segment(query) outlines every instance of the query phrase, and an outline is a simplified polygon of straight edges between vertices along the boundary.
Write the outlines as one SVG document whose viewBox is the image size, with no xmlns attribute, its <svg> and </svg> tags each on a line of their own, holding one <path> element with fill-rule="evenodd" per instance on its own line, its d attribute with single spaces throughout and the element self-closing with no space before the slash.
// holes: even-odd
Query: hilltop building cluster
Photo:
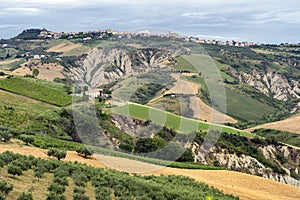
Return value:
<svg viewBox="0 0 300 200">
<path fill-rule="evenodd" d="M 154 33 L 147 30 L 143 31 L 134 32 L 122 31 L 123 32 L 113 30 L 111 29 L 102 30 L 98 30 L 82 32 L 55 32 L 49 31 L 45 28 L 40 31 L 39 37 L 45 39 L 49 38 L 62 39 L 76 39 L 81 38 L 83 42 L 84 41 L 88 41 L 94 39 L 104 39 L 114 35 L 119 37 L 120 39 L 125 37 L 126 38 L 130 39 L 133 37 L 139 36 L 148 37 L 164 37 L 181 39 L 185 39 L 186 41 L 198 43 L 203 44 L 211 44 L 227 46 L 246 47 L 250 46 L 257 45 L 257 43 L 251 42 L 242 42 L 231 40 L 233 41 L 226 41 L 212 40 L 200 39 L 196 37 L 183 36 L 179 34 L 175 33 L 173 33 L 170 31 L 167 33 Z"/>
</svg>

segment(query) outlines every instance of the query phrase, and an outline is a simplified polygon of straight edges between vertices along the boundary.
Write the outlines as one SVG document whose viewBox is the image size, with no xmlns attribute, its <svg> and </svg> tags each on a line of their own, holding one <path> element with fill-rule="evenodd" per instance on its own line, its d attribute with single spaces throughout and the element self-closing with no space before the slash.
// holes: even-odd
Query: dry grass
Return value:
<svg viewBox="0 0 300 200">
<path fill-rule="evenodd" d="M 221 113 L 212 108 L 206 104 L 198 97 L 197 96 L 199 92 L 200 85 L 195 83 L 190 82 L 186 80 L 181 79 L 179 74 L 172 74 L 172 77 L 176 80 L 175 84 L 176 85 L 164 94 L 168 94 L 172 93 L 187 94 L 191 94 L 195 96 L 190 97 L 190 107 L 194 112 L 194 118 L 197 119 L 204 121 L 216 123 L 235 123 L 238 121 L 227 115 Z M 183 75 L 187 76 L 191 76 L 194 74 L 183 74 Z"/>
<path fill-rule="evenodd" d="M 209 185 L 217 188 L 224 191 L 226 193 L 237 195 L 242 199 L 253 200 L 263 199 L 266 200 L 283 200 L 281 199 L 290 200 L 297 200 L 300 196 L 300 192 L 299 188 L 294 187 L 270 180 L 259 177 L 249 175 L 236 172 L 228 171 L 217 171 L 195 170 L 175 169 L 169 168 L 165 168 L 161 170 L 154 173 L 154 174 L 159 175 L 163 174 L 166 175 L 174 174 L 175 175 L 183 175 L 191 177 L 195 179 L 196 181 L 203 182 Z"/>
<path fill-rule="evenodd" d="M 284 199 L 287 200 L 298 200 L 300 196 L 300 192 L 299 188 L 277 182 L 259 177 L 231 171 L 222 170 L 212 171 L 179 169 L 164 167 L 159 167 L 149 164 L 122 158 L 117 158 L 105 156 L 98 156 L 97 158 L 102 162 L 123 170 L 129 169 L 142 172 L 149 169 L 151 172 L 144 173 L 143 175 L 147 175 L 151 174 L 158 175 L 172 175 L 170 174 L 187 176 L 204 183 L 222 190 L 226 193 L 240 196 L 243 199 L 255 200 L 259 199 L 270 200 L 280 200 Z M 0 152 L 3 152 L 7 150 L 26 155 L 31 155 L 47 159 L 46 151 L 41 149 L 25 146 L 15 142 L 10 144 L 0 144 Z M 76 161 L 96 167 L 105 167 L 105 165 L 94 159 L 85 159 L 79 156 L 74 152 L 69 152 L 65 161 Z M 87 194 L 92 193 L 92 189 L 88 185 Z M 20 191 L 25 190 L 25 187 L 20 189 Z M 156 171 L 152 171 L 150 170 L 156 169 Z"/>
<path fill-rule="evenodd" d="M 0 65 L 6 65 L 16 62 L 20 61 L 22 59 L 12 59 L 14 60 L 8 60 L 2 61 L 1 60 Z"/>
<path fill-rule="evenodd" d="M 34 147 L 24 145 L 23 143 L 18 140 L 12 140 L 14 141 L 8 144 L 0 143 L 0 153 L 4 152 L 5 151 L 10 151 L 24 155 L 33 155 L 33 156 L 45 159 L 49 159 L 49 157 L 47 155 L 47 150 L 41 149 Z M 85 159 L 77 154 L 77 153 L 72 151 L 68 151 L 67 153 L 67 157 L 63 160 L 66 161 L 74 162 L 76 161 L 79 163 L 87 164 L 88 165 L 98 167 L 105 167 L 104 165 L 100 163 L 97 159 L 93 158 L 89 159 Z"/>
<path fill-rule="evenodd" d="M 66 190 L 64 194 L 66 197 L 66 198 L 71 200 L 72 198 L 70 197 L 73 197 L 73 192 L 75 185 L 73 180 L 70 176 L 68 179 L 68 184 L 69 184 L 66 188 Z"/>
<path fill-rule="evenodd" d="M 64 41 L 64 42 L 52 47 L 47 50 L 47 52 L 67 52 L 82 46 L 82 44 L 76 44 L 72 42 L 68 41 Z"/>
<path fill-rule="evenodd" d="M 172 74 L 172 76 L 176 81 L 174 87 L 170 89 L 170 90 L 165 93 L 168 94 L 173 93 L 186 94 L 192 94 L 197 95 L 199 91 L 200 85 L 196 84 L 197 83 L 192 83 L 181 79 L 179 74 Z"/>
<path fill-rule="evenodd" d="M 259 126 L 255 127 L 245 130 L 250 132 L 256 129 L 262 128 L 269 129 L 273 129 L 282 131 L 286 131 L 288 132 L 300 134 L 300 115 L 297 115 L 292 117 L 281 121 L 264 124 Z"/>
<path fill-rule="evenodd" d="M 15 178 L 7 173 L 7 167 L 0 169 L 0 174 L 1 180 L 6 180 L 9 184 L 13 184 L 14 187 L 12 192 L 7 196 L 7 199 L 17 199 L 20 195 L 23 192 L 27 193 L 32 189 L 33 200 L 34 199 L 38 200 L 42 200 L 46 199 L 47 193 L 47 188 L 50 183 L 52 180 L 52 174 L 50 174 L 46 173 L 42 179 L 38 180 L 34 177 L 34 173 L 33 170 L 30 170 L 23 172 L 23 175 L 19 177 L 17 175 Z"/>
<path fill-rule="evenodd" d="M 64 53 L 61 55 L 66 56 L 78 56 L 86 53 L 91 49 L 87 46 L 82 44 L 77 44 L 70 41 L 63 40 L 65 41 L 57 41 L 53 43 L 54 45 L 55 46 L 51 45 L 50 44 L 50 48 L 46 51 L 49 52 L 57 52 Z"/>
<path fill-rule="evenodd" d="M 56 78 L 64 78 L 66 77 L 62 74 L 64 67 L 58 64 L 51 63 L 42 65 L 38 60 L 37 62 L 34 62 L 38 65 L 31 68 L 33 69 L 36 68 L 39 70 L 39 74 L 37 78 L 51 81 L 55 79 Z M 30 61 L 21 65 L 21 68 L 15 69 L 17 70 L 13 71 L 14 74 L 19 76 L 23 76 L 27 74 L 32 74 L 32 71 L 27 67 L 24 65 L 29 65 L 31 61 Z"/>
<path fill-rule="evenodd" d="M 198 97 L 195 96 L 190 98 L 191 101 L 190 106 L 191 108 L 194 112 L 194 117 L 195 119 L 199 119 L 203 121 L 206 121 L 216 123 L 237 123 L 237 120 L 236 120 L 229 116 L 221 113 L 217 111 L 203 102 L 199 97 Z"/>
</svg>

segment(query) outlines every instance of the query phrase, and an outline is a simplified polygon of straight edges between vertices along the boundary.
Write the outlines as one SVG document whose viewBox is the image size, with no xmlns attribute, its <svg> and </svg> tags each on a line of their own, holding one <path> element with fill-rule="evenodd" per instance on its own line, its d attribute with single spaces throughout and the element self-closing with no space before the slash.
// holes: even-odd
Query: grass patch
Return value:
<svg viewBox="0 0 300 200">
<path fill-rule="evenodd" d="M 31 79 L 29 78 L 17 77 L 12 77 L 14 78 L 6 79 L 1 79 L 0 82 L 0 88 L 4 90 L 23 95 L 34 99 L 54 105 L 59 106 L 66 106 L 72 104 L 72 97 L 66 94 L 61 91 L 59 91 L 54 88 L 50 88 L 51 86 L 52 85 L 46 86 L 37 82 L 35 82 Z"/>
<path fill-rule="evenodd" d="M 257 129 L 253 131 L 253 133 L 266 138 L 270 137 L 274 137 L 280 142 L 294 146 L 299 147 L 300 147 L 300 135 L 295 133 L 292 133 L 284 131 L 269 129 Z"/>
<path fill-rule="evenodd" d="M 3 126 L 14 128 L 23 128 L 27 126 L 29 122 L 29 118 L 27 114 L 27 113 L 19 111 L 14 110 L 14 108 L 9 106 L 3 105 L 5 106 L 0 106 L 0 125 Z"/>
<path fill-rule="evenodd" d="M 233 117 L 233 118 L 245 121 L 252 120 L 262 119 L 264 117 L 276 112 L 278 110 L 277 109 L 261 102 L 254 99 L 255 98 L 248 97 L 239 93 L 235 91 L 233 91 L 225 87 L 227 106 L 227 114 Z M 194 78 L 188 76 L 184 76 L 185 79 L 192 82 L 197 83 L 201 85 L 201 97 L 207 104 L 211 104 L 209 95 L 210 94 L 207 86 L 206 83 L 202 77 L 198 76 Z M 214 93 L 216 99 L 220 99 L 222 98 L 222 94 Z M 208 81 L 210 80 L 205 80 Z"/>
<path fill-rule="evenodd" d="M 46 110 L 53 110 L 57 108 L 57 107 L 29 98 L 16 94 L 0 90 L 0 106 L 4 106 L 4 105 L 13 107 L 15 111 L 20 112 L 18 111 L 25 112 L 29 115 L 31 119 L 32 119 L 40 114 Z"/>
<path fill-rule="evenodd" d="M 221 130 L 224 132 L 235 134 L 238 134 L 249 137 L 253 137 L 253 135 L 244 132 L 233 128 L 224 126 L 211 124 L 183 117 L 167 112 L 146 106 L 130 103 L 130 104 L 120 107 L 112 109 L 114 113 L 126 115 L 137 119 L 144 120 L 152 120 L 153 123 L 163 126 L 165 126 L 168 128 L 173 129 L 178 132 L 185 133 L 189 133 L 199 131 L 204 131 L 209 129 L 214 130 Z"/>
<path fill-rule="evenodd" d="M 25 59 L 20 59 L 20 60 L 12 62 L 13 63 L 6 64 L 2 64 L 0 65 L 0 69 L 5 70 L 13 71 L 21 67 L 20 65 L 24 63 L 25 63 Z"/>
<path fill-rule="evenodd" d="M 71 50 L 63 53 L 62 56 L 79 56 L 85 54 L 87 54 L 90 49 L 88 46 L 84 45 L 82 45 L 82 46 Z"/>
<path fill-rule="evenodd" d="M 184 58 L 184 57 L 181 56 L 176 58 L 177 64 L 175 67 L 176 70 L 181 71 L 190 71 L 192 73 L 198 73 L 198 72 L 193 65 Z"/>
</svg>

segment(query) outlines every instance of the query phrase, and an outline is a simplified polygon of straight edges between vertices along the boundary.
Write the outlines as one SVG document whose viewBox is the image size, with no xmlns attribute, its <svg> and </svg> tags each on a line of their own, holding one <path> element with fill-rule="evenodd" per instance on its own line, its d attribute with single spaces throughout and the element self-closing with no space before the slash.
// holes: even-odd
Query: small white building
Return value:
<svg viewBox="0 0 300 200">
<path fill-rule="evenodd" d="M 91 98 L 97 98 L 101 96 L 102 96 L 103 92 L 103 89 L 96 89 L 92 90 L 89 90 L 87 93 L 87 95 Z"/>
</svg>

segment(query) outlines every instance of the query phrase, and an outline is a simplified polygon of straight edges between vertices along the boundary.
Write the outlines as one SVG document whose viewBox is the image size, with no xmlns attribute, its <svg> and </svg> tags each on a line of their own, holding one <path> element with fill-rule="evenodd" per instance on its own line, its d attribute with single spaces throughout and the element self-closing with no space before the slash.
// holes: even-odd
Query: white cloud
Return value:
<svg viewBox="0 0 300 200">
<path fill-rule="evenodd" d="M 0 15 L 36 15 L 42 13 L 42 10 L 38 8 L 28 7 L 9 7 L 5 8 L 1 10 L 0 11 Z"/>
<path fill-rule="evenodd" d="M 14 28 L 18 28 L 19 26 L 20 25 L 12 24 L 0 24 L 0 29 L 5 29 Z"/>
<path fill-rule="evenodd" d="M 205 39 L 209 39 L 224 40 L 240 40 L 243 38 L 232 36 L 228 36 L 212 35 L 204 35 L 200 34 L 202 35 L 196 35 L 196 37 Z"/>
<path fill-rule="evenodd" d="M 255 23 L 263 23 L 276 22 L 295 23 L 300 23 L 300 11 L 274 11 L 270 12 L 262 13 L 255 15 L 253 19 Z"/>
<path fill-rule="evenodd" d="M 189 12 L 181 14 L 182 17 L 202 17 L 207 15 L 210 13 L 204 12 Z"/>
<path fill-rule="evenodd" d="M 197 28 L 202 27 L 216 27 L 214 28 L 219 27 L 225 27 L 230 25 L 231 24 L 224 22 L 226 23 L 219 22 L 221 23 L 194 23 L 183 25 L 186 27 L 195 27 L 193 28 L 199 27 Z"/>
</svg>

